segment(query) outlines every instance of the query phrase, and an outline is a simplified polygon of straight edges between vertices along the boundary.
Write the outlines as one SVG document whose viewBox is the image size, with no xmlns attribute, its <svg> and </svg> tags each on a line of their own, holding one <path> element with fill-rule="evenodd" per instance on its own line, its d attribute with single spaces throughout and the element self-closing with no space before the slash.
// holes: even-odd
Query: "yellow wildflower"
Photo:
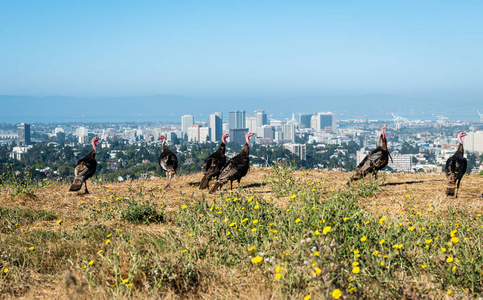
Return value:
<svg viewBox="0 0 483 300">
<path fill-rule="evenodd" d="M 257 264 L 261 262 L 263 261 L 261 260 L 263 260 L 261 256 L 257 256 L 253 258 L 252 261 L 253 263 Z"/>
<path fill-rule="evenodd" d="M 331 226 L 326 226 L 325 228 L 324 226 L 323 233 L 324 235 L 331 231 Z"/>
<path fill-rule="evenodd" d="M 339 299 L 342 295 L 342 293 L 339 289 L 335 289 L 332 293 L 332 297 L 335 299 Z"/>
</svg>

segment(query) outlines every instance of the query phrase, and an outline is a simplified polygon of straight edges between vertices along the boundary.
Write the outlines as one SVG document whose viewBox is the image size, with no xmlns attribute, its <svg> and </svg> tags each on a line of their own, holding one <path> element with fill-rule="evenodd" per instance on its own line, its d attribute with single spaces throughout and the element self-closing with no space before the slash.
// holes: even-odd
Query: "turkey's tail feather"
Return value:
<svg viewBox="0 0 483 300">
<path fill-rule="evenodd" d="M 75 178 L 71 186 L 70 187 L 69 191 L 79 191 L 81 189 L 83 182 L 83 178 L 81 177 L 75 177 Z"/>
<path fill-rule="evenodd" d="M 204 176 L 201 181 L 200 184 L 199 189 L 205 189 L 209 187 L 209 183 L 210 179 L 208 176 Z"/>
<path fill-rule="evenodd" d="M 218 181 L 217 181 L 213 187 L 211 189 L 209 193 L 211 194 L 215 192 L 216 190 L 222 186 L 223 186 L 223 183 L 222 183 Z"/>
</svg>

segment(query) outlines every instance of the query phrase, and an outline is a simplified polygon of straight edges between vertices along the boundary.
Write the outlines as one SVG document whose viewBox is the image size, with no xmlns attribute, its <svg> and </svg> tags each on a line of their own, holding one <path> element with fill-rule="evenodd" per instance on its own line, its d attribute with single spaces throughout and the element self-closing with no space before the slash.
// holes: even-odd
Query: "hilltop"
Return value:
<svg viewBox="0 0 483 300">
<path fill-rule="evenodd" d="M 89 195 L 68 193 L 68 183 L 51 183 L 35 190 L 33 194 L 13 194 L 7 187 L 0 188 L 0 235 L 3 242 L 0 248 L 0 298 L 18 297 L 29 298 L 115 298 L 181 298 L 185 296 L 207 298 L 253 298 L 320 297 L 337 298 L 339 290 L 343 298 L 385 298 L 441 297 L 450 293 L 468 296 L 481 293 L 482 273 L 481 214 L 483 205 L 481 176 L 471 175 L 463 177 L 459 198 L 445 198 L 446 179 L 443 174 L 381 174 L 377 185 L 366 182 L 347 187 L 348 173 L 316 170 L 294 171 L 286 167 L 276 167 L 271 169 L 252 169 L 242 181 L 243 190 L 235 182 L 233 191 L 224 189 L 213 196 L 196 188 L 201 178 L 201 173 L 175 177 L 171 188 L 165 189 L 165 178 L 135 180 L 119 183 L 89 182 Z M 449 251 L 456 262 L 446 271 L 445 261 L 449 259 Z M 459 236 L 459 241 L 450 240 L 455 236 Z"/>
</svg>

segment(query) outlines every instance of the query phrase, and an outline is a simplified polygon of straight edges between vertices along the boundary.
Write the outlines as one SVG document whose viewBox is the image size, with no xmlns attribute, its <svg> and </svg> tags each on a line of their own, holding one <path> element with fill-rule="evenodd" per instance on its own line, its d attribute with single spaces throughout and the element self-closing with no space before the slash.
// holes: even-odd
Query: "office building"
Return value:
<svg viewBox="0 0 483 300">
<path fill-rule="evenodd" d="M 478 152 L 480 156 L 482 153 L 483 155 L 483 131 L 471 131 L 473 132 L 468 132 L 466 137 L 465 137 L 463 141 L 464 143 L 464 147 L 466 151 L 471 151 Z"/>
<path fill-rule="evenodd" d="M 208 142 L 210 139 L 210 128 L 208 127 L 203 127 L 199 125 L 192 125 L 188 130 L 187 135 L 189 143 L 190 142 Z"/>
<path fill-rule="evenodd" d="M 194 117 L 191 115 L 183 115 L 181 119 L 181 125 L 182 129 L 183 139 L 186 139 L 188 134 L 188 129 L 192 126 L 194 125 Z"/>
<path fill-rule="evenodd" d="M 257 124 L 256 127 L 261 127 L 264 125 L 268 124 L 268 120 L 267 115 L 264 110 L 256 110 L 254 116 L 256 119 Z"/>
<path fill-rule="evenodd" d="M 320 113 L 314 114 L 311 118 L 311 125 L 310 127 L 316 130 L 324 131 L 325 132 L 337 132 L 337 125 L 336 114 L 331 112 L 326 112 L 328 113 Z"/>
<path fill-rule="evenodd" d="M 269 139 L 273 140 L 274 136 L 274 130 L 273 126 L 268 125 L 264 125 L 262 126 L 257 128 L 257 137 L 260 138 L 265 139 Z"/>
<path fill-rule="evenodd" d="M 85 127 L 81 126 L 76 129 L 76 135 L 78 139 L 78 143 L 82 144 L 86 144 L 90 142 L 89 140 L 88 129 Z M 133 133 L 134 138 L 132 139 L 135 140 L 135 133 Z M 126 136 L 126 133 L 125 134 Z"/>
<path fill-rule="evenodd" d="M 245 111 L 230 111 L 229 114 L 229 129 L 235 129 L 246 128 L 246 120 Z"/>
<path fill-rule="evenodd" d="M 306 128 L 311 128 L 311 116 L 312 118 L 313 114 L 304 113 L 300 113 L 299 116 L 299 123 L 305 127 Z"/>
<path fill-rule="evenodd" d="M 24 146 L 29 145 L 31 144 L 30 131 L 30 124 L 24 123 L 22 123 L 17 126 L 18 131 L 18 144 Z"/>
<path fill-rule="evenodd" d="M 211 114 L 209 115 L 208 120 L 208 127 L 210 128 L 211 138 L 210 140 L 213 142 L 221 141 L 221 139 L 223 132 L 222 112 L 217 112 L 217 113 Z"/>
<path fill-rule="evenodd" d="M 294 143 L 295 141 L 295 132 L 296 128 L 294 124 L 290 123 L 288 123 L 283 125 L 283 133 L 284 141 L 291 142 L 289 143 Z"/>
<path fill-rule="evenodd" d="M 246 119 L 246 126 L 250 132 L 256 133 L 259 126 L 257 126 L 257 118 L 253 116 L 247 116 Z"/>
<path fill-rule="evenodd" d="M 230 141 L 234 142 L 240 145 L 244 145 L 246 143 L 245 136 L 247 132 L 248 134 L 248 128 L 237 128 L 235 129 L 230 129 L 229 132 L 230 137 Z M 254 140 L 252 139 L 251 141 L 253 142 Z"/>
</svg>

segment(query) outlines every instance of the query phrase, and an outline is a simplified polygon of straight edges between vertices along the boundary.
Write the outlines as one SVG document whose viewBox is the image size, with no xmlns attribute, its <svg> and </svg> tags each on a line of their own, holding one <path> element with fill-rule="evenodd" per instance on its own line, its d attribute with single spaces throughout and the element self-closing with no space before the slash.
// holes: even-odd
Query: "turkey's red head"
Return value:
<svg viewBox="0 0 483 300">
<path fill-rule="evenodd" d="M 457 138 L 460 143 L 463 144 L 463 140 L 466 135 L 467 137 L 467 133 L 465 132 L 461 132 L 458 134 L 458 138 Z"/>
<path fill-rule="evenodd" d="M 100 140 L 101 140 L 100 138 L 96 136 L 96 137 L 93 138 L 91 142 L 92 145 L 95 153 L 97 152 L 97 145 Z"/>
<path fill-rule="evenodd" d="M 222 135 L 222 143 L 226 144 L 226 140 L 229 136 L 230 138 L 230 135 L 226 133 Z"/>
<path fill-rule="evenodd" d="M 249 146 L 250 144 L 250 140 L 255 134 L 251 132 L 249 132 L 245 135 L 246 141 L 246 142 Z"/>
<path fill-rule="evenodd" d="M 383 136 L 383 138 L 386 138 L 385 133 L 386 130 L 388 126 L 385 124 L 383 124 L 381 128 L 381 133 Z"/>
<path fill-rule="evenodd" d="M 159 136 L 159 141 L 160 139 L 163 145 L 166 141 L 166 139 L 164 135 L 160 135 L 162 136 Z"/>
</svg>

